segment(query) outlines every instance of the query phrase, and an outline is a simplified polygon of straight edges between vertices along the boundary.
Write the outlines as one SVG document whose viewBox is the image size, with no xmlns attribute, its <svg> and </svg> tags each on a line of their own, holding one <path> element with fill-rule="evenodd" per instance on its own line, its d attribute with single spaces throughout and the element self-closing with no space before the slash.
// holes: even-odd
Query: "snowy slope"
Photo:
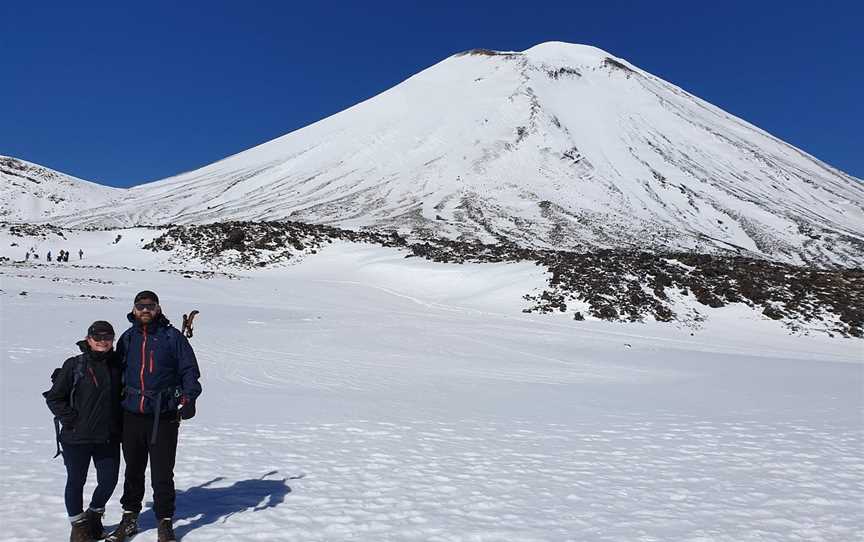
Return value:
<svg viewBox="0 0 864 542">
<path fill-rule="evenodd" d="M 182 424 L 175 482 L 178 490 L 176 527 L 184 542 L 234 541 L 604 541 L 645 540 L 722 542 L 812 540 L 845 542 L 860 539 L 864 432 L 860 413 L 864 404 L 861 341 L 790 335 L 778 324 L 741 306 L 714 309 L 703 331 L 658 324 L 614 324 L 518 313 L 520 292 L 545 284 L 544 271 L 531 264 L 435 264 L 380 247 L 335 243 L 298 265 L 222 273 L 205 280 L 188 271 L 195 263 L 170 264 L 165 253 L 139 250 L 158 230 L 128 229 L 117 244 L 114 231 L 67 232 L 66 239 L 28 239 L 39 251 L 83 248 L 85 259 L 57 264 L 0 261 L 0 542 L 64 540 L 69 528 L 63 505 L 64 466 L 54 455 L 53 426 L 42 396 L 52 369 L 76 351 L 74 345 L 92 320 L 106 319 L 122 330 L 135 291 L 152 288 L 172 321 L 193 307 L 201 310 L 192 342 L 202 367 L 204 389 L 196 418 Z M 138 540 L 156 540 L 149 485 Z M 122 478 L 107 508 L 106 524 L 118 524 Z M 20 256 L 19 248 L 3 233 L 0 256 Z"/>
<path fill-rule="evenodd" d="M 103 205 L 120 197 L 125 191 L 82 180 L 45 167 L 12 157 L 0 156 L 0 221 L 13 222 L 31 222 L 50 221 L 53 216 L 60 215 L 77 214 L 85 210 Z"/>
<path fill-rule="evenodd" d="M 371 99 L 307 127 L 192 172 L 131 189 L 125 203 L 62 219 L 65 224 L 131 225 L 238 220 L 286 219 L 358 227 L 396 228 L 417 233 L 509 241 L 530 246 L 581 249 L 592 247 L 631 247 L 711 250 L 724 249 L 791 262 L 862 264 L 864 249 L 864 184 L 751 125 L 624 61 L 594 47 L 548 42 L 516 54 L 479 50 L 453 56 Z"/>
</svg>

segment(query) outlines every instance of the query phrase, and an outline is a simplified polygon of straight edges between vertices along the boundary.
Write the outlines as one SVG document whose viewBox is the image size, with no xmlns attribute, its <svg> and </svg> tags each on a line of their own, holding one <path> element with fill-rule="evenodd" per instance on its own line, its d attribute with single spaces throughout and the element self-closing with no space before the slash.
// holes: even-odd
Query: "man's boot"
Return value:
<svg viewBox="0 0 864 542">
<path fill-rule="evenodd" d="M 102 519 L 104 513 L 104 509 L 95 509 L 89 508 L 86 512 L 86 517 L 89 523 L 90 528 L 91 538 L 95 540 L 101 540 L 105 538 L 105 534 Z"/>
<path fill-rule="evenodd" d="M 173 529 L 172 518 L 166 518 L 160 520 L 158 524 L 157 532 L 158 536 L 158 542 L 176 542 L 176 538 Z"/>
<path fill-rule="evenodd" d="M 92 540 L 90 532 L 90 527 L 86 515 L 81 514 L 80 518 L 73 521 L 72 524 L 72 528 L 70 536 L 70 542 L 91 542 Z"/>
<path fill-rule="evenodd" d="M 133 537 L 138 531 L 138 512 L 124 511 L 119 525 L 106 539 L 107 542 L 125 542 Z"/>
</svg>

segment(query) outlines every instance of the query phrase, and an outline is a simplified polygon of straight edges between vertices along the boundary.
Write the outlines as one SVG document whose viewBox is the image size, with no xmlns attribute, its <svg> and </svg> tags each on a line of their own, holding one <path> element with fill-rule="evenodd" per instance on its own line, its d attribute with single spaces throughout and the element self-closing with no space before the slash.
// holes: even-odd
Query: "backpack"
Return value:
<svg viewBox="0 0 864 542">
<path fill-rule="evenodd" d="M 75 358 L 75 364 L 73 370 L 73 384 L 71 389 L 69 402 L 70 406 L 74 408 L 75 395 L 79 381 L 83 378 L 86 370 L 86 355 L 80 355 Z M 56 452 L 52 459 L 61 455 L 60 430 L 60 419 L 55 416 L 54 421 L 56 448 Z M 52 388 L 63 368 L 55 368 L 50 377 Z M 50 391 L 50 389 L 41 394 L 46 398 Z"/>
</svg>

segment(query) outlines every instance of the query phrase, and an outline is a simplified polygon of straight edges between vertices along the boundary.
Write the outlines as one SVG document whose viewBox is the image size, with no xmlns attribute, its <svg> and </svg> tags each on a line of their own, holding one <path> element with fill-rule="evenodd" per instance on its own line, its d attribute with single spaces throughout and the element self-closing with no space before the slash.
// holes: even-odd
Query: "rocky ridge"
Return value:
<svg viewBox="0 0 864 542">
<path fill-rule="evenodd" d="M 637 322 L 647 319 L 696 325 L 706 315 L 692 306 L 717 308 L 736 303 L 743 303 L 768 318 L 781 321 L 793 332 L 821 331 L 846 337 L 864 337 L 864 272 L 861 268 L 825 270 L 732 255 L 708 255 L 689 252 L 652 253 L 635 250 L 614 249 L 579 252 L 531 249 L 509 244 L 489 244 L 433 238 L 411 239 L 394 232 L 387 233 L 346 230 L 334 227 L 285 221 L 281 222 L 227 222 L 202 225 L 176 225 L 144 247 L 149 250 L 174 252 L 183 259 L 193 257 L 219 266 L 228 265 L 252 268 L 296 261 L 313 254 L 334 240 L 367 243 L 404 250 L 407 257 L 419 257 L 443 263 L 533 262 L 549 271 L 548 285 L 541 293 L 525 293 L 526 312 L 573 312 L 574 319 L 581 320 L 587 316 L 605 320 Z"/>
</svg>

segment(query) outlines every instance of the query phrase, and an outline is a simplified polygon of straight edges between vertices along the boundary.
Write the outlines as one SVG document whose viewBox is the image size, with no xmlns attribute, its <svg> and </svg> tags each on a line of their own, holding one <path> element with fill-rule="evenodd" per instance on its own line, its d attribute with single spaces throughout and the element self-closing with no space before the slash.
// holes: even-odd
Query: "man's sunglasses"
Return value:
<svg viewBox="0 0 864 542">
<path fill-rule="evenodd" d="M 147 310 L 151 311 L 155 310 L 158 305 L 157 303 L 135 303 L 134 305 L 135 309 L 140 311 Z"/>
<path fill-rule="evenodd" d="M 93 341 L 100 342 L 110 341 L 114 341 L 115 337 L 113 334 L 98 334 L 96 335 L 90 335 L 90 337 Z"/>
</svg>

